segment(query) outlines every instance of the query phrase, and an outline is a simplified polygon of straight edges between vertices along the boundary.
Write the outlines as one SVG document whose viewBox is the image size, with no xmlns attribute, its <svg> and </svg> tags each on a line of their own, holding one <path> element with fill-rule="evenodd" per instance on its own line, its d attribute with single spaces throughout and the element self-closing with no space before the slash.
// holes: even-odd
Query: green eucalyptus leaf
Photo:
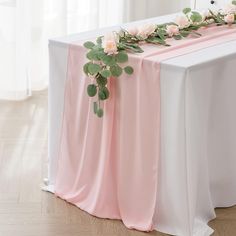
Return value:
<svg viewBox="0 0 236 236">
<path fill-rule="evenodd" d="M 117 77 L 119 77 L 122 73 L 122 68 L 118 65 L 113 65 L 115 66 L 111 66 L 110 69 L 112 76 Z"/>
<path fill-rule="evenodd" d="M 106 80 L 108 79 L 102 76 L 100 76 L 96 78 L 97 83 L 99 87 L 104 87 L 106 85 L 108 81 Z"/>
<path fill-rule="evenodd" d="M 196 25 L 192 25 L 187 29 L 194 30 L 198 30 L 199 28 L 200 27 Z"/>
<path fill-rule="evenodd" d="M 187 14 L 191 12 L 191 8 L 184 8 L 183 11 L 184 14 Z"/>
<path fill-rule="evenodd" d="M 111 73 L 109 70 L 102 70 L 100 73 L 102 76 L 106 78 L 111 77 L 112 74 Z"/>
<path fill-rule="evenodd" d="M 149 38 L 145 41 L 150 43 L 157 44 L 166 45 L 166 44 L 165 40 L 160 39 L 162 38 L 155 37 L 151 37 L 153 38 Z"/>
<path fill-rule="evenodd" d="M 97 61 L 100 60 L 99 56 L 100 52 L 97 50 L 93 50 L 89 51 L 86 55 L 86 56 L 89 60 L 93 60 Z"/>
<path fill-rule="evenodd" d="M 96 114 L 98 109 L 98 105 L 97 102 L 94 102 L 93 105 L 93 109 L 95 114 Z"/>
<path fill-rule="evenodd" d="M 97 93 L 97 89 L 96 85 L 92 84 L 91 84 L 87 86 L 87 92 L 90 97 L 94 97 Z"/>
<path fill-rule="evenodd" d="M 94 53 L 92 52 L 94 51 L 89 51 L 86 55 L 86 56 L 89 60 L 93 60 Z"/>
<path fill-rule="evenodd" d="M 130 75 L 133 74 L 134 71 L 132 67 L 130 66 L 126 66 L 124 69 L 125 72 Z"/>
<path fill-rule="evenodd" d="M 116 64 L 115 58 L 113 56 L 109 55 L 104 55 L 102 58 L 102 60 L 105 65 L 112 66 Z"/>
<path fill-rule="evenodd" d="M 191 13 L 193 14 L 190 16 L 190 19 L 194 22 L 201 22 L 202 21 L 202 17 L 200 13 L 195 11 Z"/>
<path fill-rule="evenodd" d="M 165 38 L 166 31 L 162 30 L 159 30 L 157 35 L 159 36 L 162 41 L 165 41 L 166 37 Z"/>
<path fill-rule="evenodd" d="M 107 56 L 104 52 L 103 49 L 101 51 L 100 49 L 97 53 L 97 57 L 101 60 L 103 60 L 103 58 Z"/>
<path fill-rule="evenodd" d="M 135 53 L 140 53 L 144 52 L 140 47 L 138 44 L 124 43 L 123 42 L 123 47 L 128 50 Z"/>
<path fill-rule="evenodd" d="M 236 0 L 233 0 L 232 3 L 234 5 L 236 5 Z"/>
<path fill-rule="evenodd" d="M 100 100 L 105 100 L 109 98 L 109 89 L 108 91 L 107 87 L 102 87 L 99 89 L 98 96 Z"/>
<path fill-rule="evenodd" d="M 91 62 L 86 63 L 83 67 L 83 70 L 86 75 L 90 74 L 89 73 L 88 67 L 90 63 L 91 65 Z"/>
<path fill-rule="evenodd" d="M 96 39 L 97 44 L 101 45 L 102 44 L 102 40 L 103 36 L 101 36 Z"/>
<path fill-rule="evenodd" d="M 225 21 L 222 19 L 220 14 L 219 13 L 216 17 L 216 22 L 221 24 L 225 24 Z"/>
<path fill-rule="evenodd" d="M 84 47 L 88 49 L 92 49 L 95 45 L 93 42 L 89 41 L 88 41 L 84 43 Z"/>
<path fill-rule="evenodd" d="M 173 36 L 175 40 L 181 40 L 182 38 L 182 36 L 180 35 L 175 35 Z"/>
<path fill-rule="evenodd" d="M 102 50 L 104 49 L 101 47 L 102 46 L 98 44 L 96 45 L 91 49 L 97 52 L 95 53 L 97 53 Z"/>
<path fill-rule="evenodd" d="M 141 52 L 144 52 L 138 44 L 135 44 L 131 45 L 131 47 Z"/>
<path fill-rule="evenodd" d="M 99 108 L 97 111 L 97 115 L 99 118 L 103 117 L 103 115 L 104 113 L 102 108 Z"/>
<path fill-rule="evenodd" d="M 90 63 L 88 66 L 88 72 L 92 75 L 94 75 L 101 71 L 101 66 L 97 64 Z"/>
<path fill-rule="evenodd" d="M 117 48 L 120 50 L 125 50 L 124 44 L 121 42 L 117 44 Z"/>
<path fill-rule="evenodd" d="M 119 52 L 116 56 L 115 54 L 115 57 L 116 61 L 119 63 L 124 63 L 128 61 L 128 56 L 126 52 L 124 51 Z"/>
<path fill-rule="evenodd" d="M 182 37 L 186 37 L 189 36 L 190 32 L 188 31 L 181 31 L 180 34 Z"/>
</svg>

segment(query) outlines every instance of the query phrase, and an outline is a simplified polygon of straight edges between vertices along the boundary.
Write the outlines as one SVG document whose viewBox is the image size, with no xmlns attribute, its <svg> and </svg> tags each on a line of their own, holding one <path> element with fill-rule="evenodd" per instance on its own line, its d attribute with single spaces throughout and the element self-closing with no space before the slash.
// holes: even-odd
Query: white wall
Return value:
<svg viewBox="0 0 236 236">
<path fill-rule="evenodd" d="M 125 21 L 132 21 L 147 18 L 159 16 L 161 15 L 174 13 L 182 10 L 183 8 L 188 7 L 191 5 L 191 0 L 127 0 L 125 4 L 126 4 L 127 13 L 124 17 Z"/>
<path fill-rule="evenodd" d="M 189 0 L 148 0 L 147 3 L 147 11 L 150 16 L 162 15 L 167 14 L 174 13 L 182 10 L 183 8 L 188 7 L 189 7 L 191 3 L 190 2 Z"/>
<path fill-rule="evenodd" d="M 125 0 L 124 3 L 126 11 L 123 12 L 125 12 L 124 19 L 125 22 L 137 20 L 147 18 L 154 17 L 162 15 L 174 13 L 182 10 L 182 9 L 186 7 L 190 7 L 198 9 L 206 9 L 210 8 L 212 9 L 216 8 L 220 8 L 231 1 L 232 0 L 215 0 L 215 4 L 213 5 L 211 4 L 211 0 Z"/>
<path fill-rule="evenodd" d="M 211 2 L 210 4 L 211 0 L 192 0 L 192 6 L 194 6 L 195 5 L 197 9 L 208 8 L 220 8 L 230 2 L 232 1 L 230 0 L 214 0 L 215 2 L 212 6 Z"/>
</svg>

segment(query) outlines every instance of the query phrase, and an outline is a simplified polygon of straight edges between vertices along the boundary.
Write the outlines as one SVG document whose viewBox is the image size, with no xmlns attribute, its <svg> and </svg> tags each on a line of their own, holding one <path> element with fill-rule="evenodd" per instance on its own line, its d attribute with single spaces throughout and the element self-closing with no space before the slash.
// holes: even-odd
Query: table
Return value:
<svg viewBox="0 0 236 236">
<path fill-rule="evenodd" d="M 207 226 L 207 222 L 215 217 L 214 207 L 227 207 L 236 204 L 236 174 L 235 170 L 236 162 L 236 108 L 234 104 L 236 97 L 235 89 L 236 85 L 235 75 L 236 71 L 236 41 L 232 41 L 161 62 L 161 155 L 158 174 L 158 187 L 156 213 L 154 217 L 156 222 L 155 229 L 172 235 L 187 236 L 191 235 L 198 236 L 209 235 L 214 231 Z M 67 66 L 68 46 L 79 39 L 99 36 L 118 27 L 108 28 L 52 40 L 49 43 L 50 65 L 49 106 L 49 183 L 48 190 L 53 191 L 57 167 L 57 152 L 59 143 L 64 97 L 64 92 Z M 148 22 L 164 23 L 172 20 L 174 16 L 170 15 L 132 23 L 137 24 Z"/>
</svg>

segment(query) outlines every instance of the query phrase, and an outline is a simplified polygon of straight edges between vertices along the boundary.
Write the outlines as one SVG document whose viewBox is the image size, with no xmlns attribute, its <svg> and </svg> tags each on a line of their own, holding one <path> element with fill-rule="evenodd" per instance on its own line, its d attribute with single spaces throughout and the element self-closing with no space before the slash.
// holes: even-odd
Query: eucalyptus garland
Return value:
<svg viewBox="0 0 236 236">
<path fill-rule="evenodd" d="M 201 35 L 196 31 L 200 28 L 215 24 L 219 26 L 236 24 L 236 0 L 234 0 L 223 9 L 216 11 L 208 10 L 202 13 L 194 11 L 190 8 L 185 8 L 182 15 L 176 17 L 175 21 L 169 23 L 157 25 L 152 24 L 148 24 L 135 28 L 125 29 L 121 29 L 120 32 L 112 32 L 109 34 L 97 38 L 96 42 L 86 41 L 83 46 L 89 50 L 86 56 L 89 61 L 83 66 L 84 72 L 91 81 L 87 88 L 87 93 L 89 97 L 97 97 L 97 101 L 93 102 L 93 108 L 94 112 L 98 117 L 102 117 L 104 112 L 102 107 L 101 102 L 109 98 L 110 93 L 107 85 L 109 78 L 114 77 L 118 78 L 124 73 L 131 75 L 134 70 L 130 65 L 122 66 L 124 64 L 128 62 L 128 53 L 142 53 L 143 51 L 140 45 L 144 43 L 149 43 L 159 45 L 170 46 L 165 40 L 169 38 L 173 38 L 176 40 L 180 40 L 187 37 L 191 34 L 200 37 Z"/>
</svg>

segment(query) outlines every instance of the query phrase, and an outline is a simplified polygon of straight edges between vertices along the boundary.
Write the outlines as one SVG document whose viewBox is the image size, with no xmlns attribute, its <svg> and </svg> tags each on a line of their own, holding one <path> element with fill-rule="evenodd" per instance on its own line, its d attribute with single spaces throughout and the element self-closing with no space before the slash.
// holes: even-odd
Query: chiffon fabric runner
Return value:
<svg viewBox="0 0 236 236">
<path fill-rule="evenodd" d="M 91 81 L 83 74 L 83 66 L 86 62 L 86 49 L 82 46 L 84 42 L 79 42 L 70 46 L 68 58 L 68 68 L 65 92 L 63 119 L 61 130 L 61 136 L 60 147 L 58 151 L 59 158 L 55 189 L 56 195 L 95 216 L 113 219 L 121 219 L 127 227 L 143 231 L 153 231 L 155 209 L 158 202 L 157 196 L 158 186 L 158 163 L 160 159 L 160 114 L 161 110 L 160 103 L 160 63 L 165 60 L 176 57 L 229 41 L 236 40 L 236 27 L 223 26 L 219 27 L 214 26 L 207 29 L 200 29 L 201 37 L 197 38 L 192 36 L 179 41 L 169 40 L 170 47 L 151 45 L 143 45 L 144 54 L 129 54 L 129 64 L 135 68 L 133 76 L 123 75 L 119 78 L 110 78 L 108 84 L 111 92 L 110 97 L 104 104 L 104 118 L 98 118 L 93 112 L 93 99 L 89 98 L 86 92 L 87 86 Z"/>
</svg>

